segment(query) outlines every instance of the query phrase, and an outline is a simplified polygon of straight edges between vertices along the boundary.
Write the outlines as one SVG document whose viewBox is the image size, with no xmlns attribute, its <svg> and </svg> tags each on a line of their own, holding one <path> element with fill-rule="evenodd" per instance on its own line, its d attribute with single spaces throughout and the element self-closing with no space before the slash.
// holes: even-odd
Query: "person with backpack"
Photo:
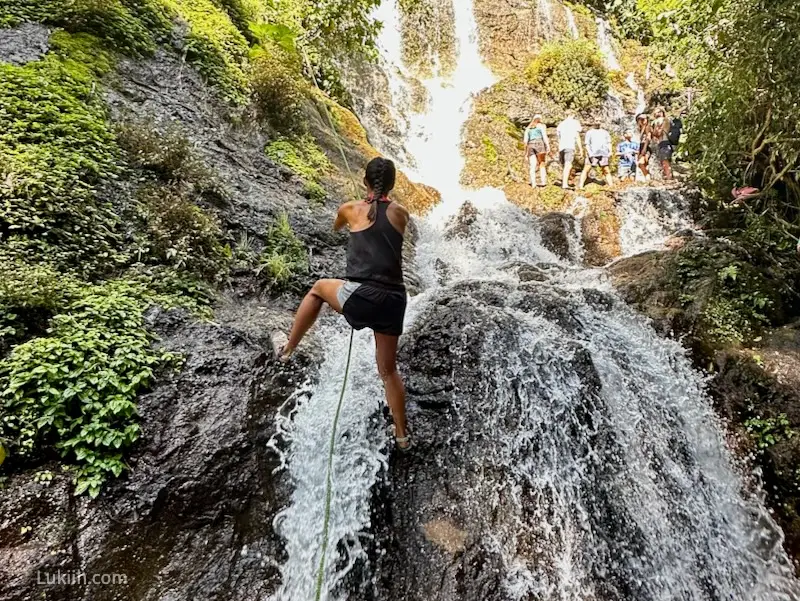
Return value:
<svg viewBox="0 0 800 601">
<path fill-rule="evenodd" d="M 536 114 L 532 119 L 524 134 L 525 156 L 526 163 L 529 169 L 530 179 L 532 187 L 537 187 L 537 171 L 541 179 L 540 187 L 545 187 L 547 183 L 546 157 L 550 152 L 550 144 L 548 139 L 546 126 L 542 121 L 542 115 Z"/>
<path fill-rule="evenodd" d="M 673 121 L 666 116 L 666 112 L 664 108 L 658 108 L 654 114 L 655 118 L 651 126 L 651 137 L 653 150 L 661 164 L 663 175 L 665 180 L 670 180 L 673 178 L 672 169 L 672 159 L 675 147 L 680 139 L 680 130 L 673 127 Z M 672 140 L 676 140 L 674 146 Z"/>
</svg>

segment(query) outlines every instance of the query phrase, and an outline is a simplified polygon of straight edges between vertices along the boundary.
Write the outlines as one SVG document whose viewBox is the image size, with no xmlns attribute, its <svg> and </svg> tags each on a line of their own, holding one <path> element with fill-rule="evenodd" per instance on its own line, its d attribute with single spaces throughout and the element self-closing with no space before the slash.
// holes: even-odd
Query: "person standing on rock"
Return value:
<svg viewBox="0 0 800 601">
<path fill-rule="evenodd" d="M 639 173 L 644 181 L 649 181 L 650 177 L 649 171 L 650 151 L 650 131 L 649 118 L 647 114 L 639 114 L 636 118 L 639 142 L 639 150 L 637 162 Z"/>
<path fill-rule="evenodd" d="M 542 116 L 537 113 L 533 118 L 524 134 L 525 154 L 525 158 L 529 171 L 531 184 L 534 189 L 537 185 L 537 171 L 541 179 L 540 187 L 545 187 L 547 183 L 546 157 L 550 152 L 550 144 L 548 139 L 546 126 L 542 121 Z"/>
<path fill-rule="evenodd" d="M 634 178 L 639 145 L 632 141 L 632 133 L 628 130 L 624 135 L 624 139 L 617 145 L 617 155 L 619 159 L 618 172 L 618 178 L 621 180 L 630 180 Z"/>
<path fill-rule="evenodd" d="M 564 120 L 558 125 L 557 130 L 559 145 L 559 158 L 563 169 L 562 180 L 562 189 L 569 189 L 569 181 L 572 171 L 576 148 L 580 157 L 583 155 L 583 149 L 580 134 L 582 130 L 582 126 L 573 113 L 569 112 Z"/>
<path fill-rule="evenodd" d="M 585 136 L 585 143 L 588 160 L 586 162 L 580 178 L 579 189 L 583 189 L 590 172 L 595 167 L 599 167 L 609 186 L 613 186 L 613 178 L 610 171 L 610 160 L 612 143 L 610 135 L 608 131 L 601 128 L 599 123 L 595 122 Z"/>
<path fill-rule="evenodd" d="M 664 180 L 672 180 L 672 166 L 671 166 L 674 149 L 673 145 L 670 140 L 671 121 L 667 118 L 665 108 L 658 108 L 654 114 L 654 119 L 651 126 L 651 138 L 652 150 L 657 156 L 661 164 Z"/>
<path fill-rule="evenodd" d="M 369 328 L 374 332 L 378 370 L 385 386 L 387 402 L 393 418 L 397 448 L 404 451 L 410 449 L 411 441 L 406 422 L 404 385 L 396 364 L 399 337 L 402 333 L 407 300 L 402 265 L 402 252 L 405 233 L 409 220 L 409 213 L 403 206 L 390 200 L 387 195 L 395 186 L 396 168 L 392 161 L 378 157 L 367 165 L 364 182 L 368 190 L 367 200 L 347 202 L 340 207 L 333 227 L 338 231 L 348 225 L 350 232 L 347 253 L 346 279 L 322 279 L 316 282 L 299 307 L 288 340 L 284 334 L 276 334 L 272 340 L 280 361 L 287 362 L 305 335 L 316 321 L 325 303 L 342 315 L 355 330 Z"/>
</svg>

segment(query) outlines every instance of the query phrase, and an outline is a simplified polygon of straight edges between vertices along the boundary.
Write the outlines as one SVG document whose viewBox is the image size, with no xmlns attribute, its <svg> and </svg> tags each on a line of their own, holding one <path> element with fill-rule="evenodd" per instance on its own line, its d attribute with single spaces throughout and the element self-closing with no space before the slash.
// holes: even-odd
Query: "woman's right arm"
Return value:
<svg viewBox="0 0 800 601">
<path fill-rule="evenodd" d="M 347 216 L 349 212 L 350 208 L 350 203 L 346 203 L 340 206 L 335 219 L 334 228 L 335 231 L 338 231 L 342 229 L 347 225 L 349 221 Z"/>
</svg>

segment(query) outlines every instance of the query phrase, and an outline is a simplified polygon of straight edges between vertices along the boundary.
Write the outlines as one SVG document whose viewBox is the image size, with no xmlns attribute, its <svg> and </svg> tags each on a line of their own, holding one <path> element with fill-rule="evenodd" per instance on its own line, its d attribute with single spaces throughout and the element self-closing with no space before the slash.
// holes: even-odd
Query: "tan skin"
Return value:
<svg viewBox="0 0 800 601">
<path fill-rule="evenodd" d="M 670 128 L 670 124 L 665 112 L 662 108 L 655 112 L 655 119 L 652 126 L 653 133 L 653 137 L 657 142 L 661 142 L 667 134 Z M 667 160 L 660 160 L 665 180 L 672 180 L 672 171 L 671 162 Z"/>
<path fill-rule="evenodd" d="M 396 362 L 399 337 L 378 333 L 374 333 L 378 371 L 385 385 L 386 397 L 394 421 L 396 438 L 402 439 L 407 437 L 404 384 L 398 371 Z M 283 357 L 287 358 L 292 354 L 318 317 L 323 305 L 327 304 L 338 313 L 343 313 L 336 294 L 346 281 L 338 279 L 322 279 L 317 281 L 302 302 L 297 312 L 288 342 L 283 351 Z M 370 205 L 363 201 L 354 201 L 343 204 L 339 209 L 334 225 L 336 232 L 348 226 L 351 232 L 363 231 L 372 225 L 368 217 Z M 387 208 L 387 217 L 396 230 L 404 235 L 409 221 L 409 212 L 401 205 L 393 201 Z"/>
<path fill-rule="evenodd" d="M 542 182 L 542 186 L 546 185 L 547 181 L 547 174 L 545 161 L 547 156 L 551 151 L 549 140 L 545 130 L 543 133 L 543 138 L 545 146 L 545 153 L 535 154 L 531 154 L 531 149 L 532 143 L 527 143 L 525 150 L 525 159 L 526 165 L 529 169 L 532 157 L 535 162 L 535 167 L 538 167 L 540 177 Z M 533 128 L 538 126 L 542 123 L 540 120 L 536 119 L 529 124 L 529 128 Z M 532 181 L 532 185 L 536 184 Z"/>
</svg>

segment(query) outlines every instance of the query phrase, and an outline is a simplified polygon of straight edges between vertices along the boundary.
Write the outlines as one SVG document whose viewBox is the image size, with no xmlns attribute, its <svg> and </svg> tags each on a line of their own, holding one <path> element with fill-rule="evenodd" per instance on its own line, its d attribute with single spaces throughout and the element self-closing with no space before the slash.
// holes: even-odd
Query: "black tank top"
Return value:
<svg viewBox="0 0 800 601">
<path fill-rule="evenodd" d="M 351 233 L 348 241 L 346 278 L 351 281 L 379 286 L 385 288 L 400 290 L 405 290 L 402 266 L 403 235 L 397 231 L 388 219 L 387 212 L 391 202 L 383 201 L 376 201 L 376 220 L 371 226 L 364 230 Z"/>
</svg>

